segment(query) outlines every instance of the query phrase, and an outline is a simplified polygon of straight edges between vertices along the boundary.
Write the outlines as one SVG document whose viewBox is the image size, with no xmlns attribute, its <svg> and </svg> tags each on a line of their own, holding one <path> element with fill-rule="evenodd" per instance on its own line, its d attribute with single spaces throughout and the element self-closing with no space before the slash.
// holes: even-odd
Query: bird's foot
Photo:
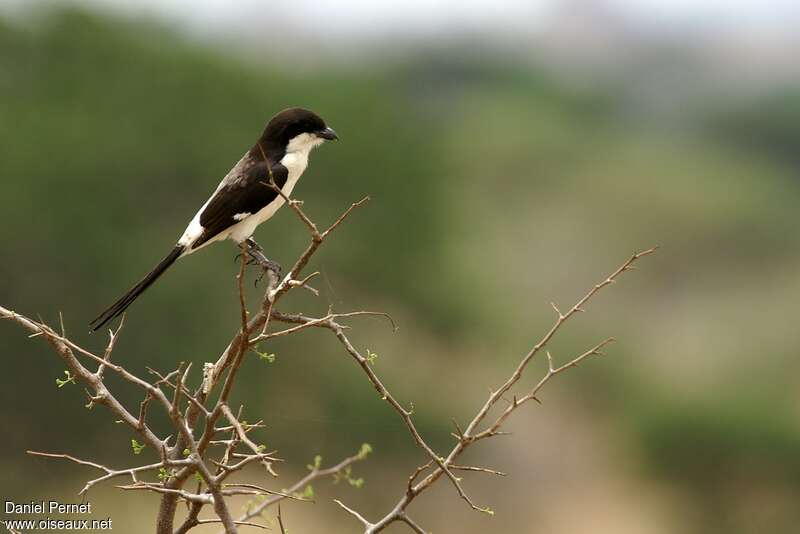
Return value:
<svg viewBox="0 0 800 534">
<path fill-rule="evenodd" d="M 245 264 L 249 266 L 259 264 L 259 262 L 248 254 L 246 258 L 245 259 Z M 239 253 L 234 256 L 233 262 L 236 263 L 242 260 L 243 254 Z"/>
<path fill-rule="evenodd" d="M 280 279 L 282 268 L 280 264 L 271 260 L 264 258 L 264 261 L 256 261 L 261 267 L 261 272 L 256 278 L 254 282 L 254 286 L 257 287 L 259 283 L 268 272 L 272 272 L 276 276 L 276 280 Z"/>
<path fill-rule="evenodd" d="M 263 250 L 254 240 L 248 238 L 247 242 L 248 248 L 247 252 L 248 258 L 247 265 L 258 264 L 262 269 L 261 274 L 256 278 L 255 283 L 257 285 L 269 270 L 279 278 L 281 274 L 282 269 L 281 265 L 276 262 L 269 259 L 264 255 Z"/>
</svg>

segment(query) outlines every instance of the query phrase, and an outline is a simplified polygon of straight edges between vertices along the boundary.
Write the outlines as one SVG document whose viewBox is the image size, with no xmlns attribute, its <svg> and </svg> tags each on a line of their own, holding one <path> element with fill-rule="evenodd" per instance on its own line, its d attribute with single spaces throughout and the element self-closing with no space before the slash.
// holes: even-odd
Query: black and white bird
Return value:
<svg viewBox="0 0 800 534">
<path fill-rule="evenodd" d="M 276 264 L 266 258 L 261 247 L 251 238 L 257 226 L 272 217 L 290 195 L 307 166 L 310 151 L 325 141 L 338 139 L 336 132 L 328 126 L 322 118 L 313 112 L 300 108 L 290 108 L 275 115 L 268 123 L 261 136 L 222 180 L 214 192 L 193 218 L 173 249 L 158 265 L 124 295 L 89 324 L 94 332 L 121 314 L 160 276 L 178 259 L 188 255 L 216 241 L 231 239 L 238 244 L 247 243 L 247 255 L 266 269 L 279 269 Z M 276 191 L 275 185 L 283 192 L 282 196 Z"/>
</svg>

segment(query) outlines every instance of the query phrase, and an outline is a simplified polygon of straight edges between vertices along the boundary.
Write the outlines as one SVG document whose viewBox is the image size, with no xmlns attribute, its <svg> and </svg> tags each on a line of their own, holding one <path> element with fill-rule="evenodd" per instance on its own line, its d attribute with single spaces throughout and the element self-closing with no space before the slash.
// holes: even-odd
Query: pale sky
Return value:
<svg viewBox="0 0 800 534">
<path fill-rule="evenodd" d="M 503 31 L 528 30 L 547 25 L 549 16 L 569 5 L 574 9 L 597 4 L 600 0 L 299 0 L 74 0 L 74 3 L 93 5 L 134 14 L 155 14 L 182 26 L 207 31 L 227 32 L 243 26 L 263 24 L 265 20 L 276 20 L 322 37 L 375 37 L 383 34 L 430 35 L 448 31 Z M 800 0 L 603 0 L 602 3 L 617 8 L 629 19 L 646 27 L 670 27 L 714 25 L 777 26 L 781 27 L 800 22 Z M 0 6 L 15 7 L 40 3 L 35 0 L 0 0 Z"/>
</svg>

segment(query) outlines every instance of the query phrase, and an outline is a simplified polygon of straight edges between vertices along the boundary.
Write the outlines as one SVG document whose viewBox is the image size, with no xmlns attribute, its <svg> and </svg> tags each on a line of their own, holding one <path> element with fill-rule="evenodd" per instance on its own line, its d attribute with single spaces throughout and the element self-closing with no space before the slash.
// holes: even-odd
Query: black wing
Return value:
<svg viewBox="0 0 800 534">
<path fill-rule="evenodd" d="M 287 180 L 288 170 L 281 164 L 272 165 L 271 172 L 263 161 L 250 167 L 240 176 L 230 180 L 221 186 L 200 215 L 200 223 L 203 228 L 203 233 L 191 245 L 192 249 L 196 248 L 239 221 L 233 216 L 244 214 L 254 214 L 272 202 L 278 197 L 278 193 L 269 185 L 272 178 L 277 186 L 282 189 Z"/>
</svg>

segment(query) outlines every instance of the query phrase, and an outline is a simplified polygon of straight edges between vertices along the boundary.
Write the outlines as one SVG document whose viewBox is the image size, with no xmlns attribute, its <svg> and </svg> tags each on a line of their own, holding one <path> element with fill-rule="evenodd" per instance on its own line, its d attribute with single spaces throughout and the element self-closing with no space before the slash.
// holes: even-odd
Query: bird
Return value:
<svg viewBox="0 0 800 534">
<path fill-rule="evenodd" d="M 250 260 L 264 268 L 280 273 L 280 266 L 266 258 L 262 249 L 252 237 L 257 226 L 271 218 L 290 196 L 301 176 L 307 168 L 310 151 L 326 141 L 338 140 L 338 135 L 319 115 L 307 109 L 295 107 L 283 110 L 270 119 L 257 141 L 239 160 L 223 178 L 213 193 L 197 212 L 171 251 L 141 280 L 89 324 L 91 331 L 96 331 L 120 315 L 176 261 L 218 241 L 230 238 L 241 247 L 243 243 Z"/>
</svg>

